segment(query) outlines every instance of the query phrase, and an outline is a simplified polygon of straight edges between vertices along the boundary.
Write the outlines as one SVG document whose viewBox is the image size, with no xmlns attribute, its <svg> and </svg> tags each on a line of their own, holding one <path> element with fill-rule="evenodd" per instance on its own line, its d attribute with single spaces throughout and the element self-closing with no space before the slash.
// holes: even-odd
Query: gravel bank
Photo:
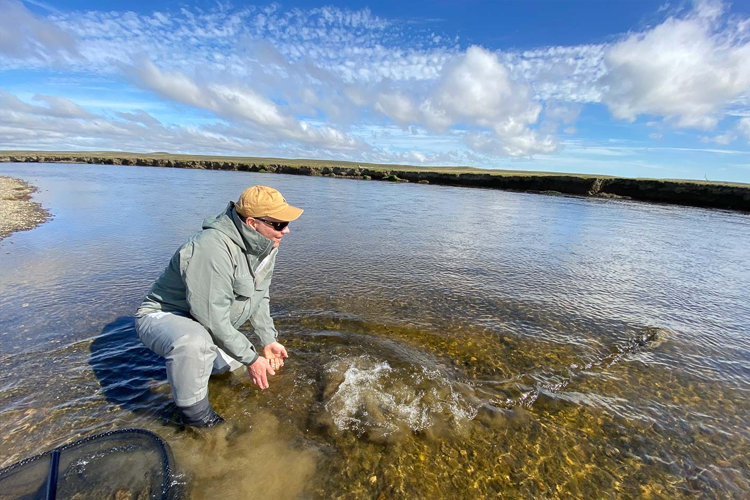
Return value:
<svg viewBox="0 0 750 500">
<path fill-rule="evenodd" d="M 33 229 L 50 218 L 51 214 L 37 202 L 31 201 L 31 195 L 38 189 L 19 179 L 4 176 L 0 176 L 0 241 L 16 232 Z"/>
</svg>

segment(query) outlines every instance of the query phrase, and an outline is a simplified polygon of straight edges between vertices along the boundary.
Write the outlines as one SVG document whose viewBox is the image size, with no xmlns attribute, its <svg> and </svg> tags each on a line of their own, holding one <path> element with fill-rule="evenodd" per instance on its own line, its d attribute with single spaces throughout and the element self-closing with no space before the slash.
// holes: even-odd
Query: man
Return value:
<svg viewBox="0 0 750 500">
<path fill-rule="evenodd" d="M 279 244 L 284 235 L 289 234 L 288 224 L 300 216 L 304 210 L 289 205 L 277 190 L 262 185 L 245 189 L 236 203 L 231 202 L 219 216 L 206 218 L 202 229 L 179 248 L 162 274 L 156 281 L 136 313 L 136 331 L 143 344 L 166 359 L 167 374 L 175 402 L 180 409 L 184 423 L 191 426 L 209 427 L 223 421 L 208 402 L 208 380 L 212 373 L 223 373 L 246 366 L 253 382 L 262 389 L 268 388 L 268 375 L 274 375 L 288 355 L 284 346 L 277 341 L 277 333 L 270 315 L 269 289 Z M 249 319 L 254 329 L 254 336 L 262 345 L 263 356 L 259 355 L 251 342 L 237 329 Z"/>
</svg>

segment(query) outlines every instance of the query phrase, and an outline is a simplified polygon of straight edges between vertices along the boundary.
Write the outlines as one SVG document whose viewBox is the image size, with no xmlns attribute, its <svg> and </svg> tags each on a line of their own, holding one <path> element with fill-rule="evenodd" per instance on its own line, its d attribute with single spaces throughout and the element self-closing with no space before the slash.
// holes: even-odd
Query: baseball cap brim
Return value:
<svg viewBox="0 0 750 500">
<path fill-rule="evenodd" d="M 300 217 L 304 210 L 300 208 L 288 205 L 279 210 L 272 213 L 268 213 L 267 216 L 280 221 L 289 222 L 293 221 Z"/>
</svg>

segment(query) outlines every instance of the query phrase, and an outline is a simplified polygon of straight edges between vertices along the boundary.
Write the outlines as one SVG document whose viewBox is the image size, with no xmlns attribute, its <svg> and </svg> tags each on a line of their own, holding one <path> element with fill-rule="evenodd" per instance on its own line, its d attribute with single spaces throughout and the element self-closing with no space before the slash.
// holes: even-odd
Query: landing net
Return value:
<svg viewBox="0 0 750 500">
<path fill-rule="evenodd" d="M 0 500 L 46 500 L 67 499 L 86 500 L 90 499 L 135 500 L 178 500 L 181 496 L 180 484 L 175 481 L 173 467 L 173 457 L 168 445 L 154 433 L 141 429 L 122 429 L 88 437 L 21 461 L 0 470 Z"/>
</svg>

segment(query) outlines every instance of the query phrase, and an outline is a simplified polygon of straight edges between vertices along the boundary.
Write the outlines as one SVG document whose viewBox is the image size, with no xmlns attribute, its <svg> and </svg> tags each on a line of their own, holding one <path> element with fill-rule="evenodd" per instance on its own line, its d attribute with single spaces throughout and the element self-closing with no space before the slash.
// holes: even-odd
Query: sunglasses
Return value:
<svg viewBox="0 0 750 500">
<path fill-rule="evenodd" d="M 255 218 L 253 219 L 264 223 L 271 226 L 277 231 L 281 231 L 288 226 L 289 222 L 285 221 L 277 222 L 273 221 L 269 221 L 261 218 Z"/>
</svg>

